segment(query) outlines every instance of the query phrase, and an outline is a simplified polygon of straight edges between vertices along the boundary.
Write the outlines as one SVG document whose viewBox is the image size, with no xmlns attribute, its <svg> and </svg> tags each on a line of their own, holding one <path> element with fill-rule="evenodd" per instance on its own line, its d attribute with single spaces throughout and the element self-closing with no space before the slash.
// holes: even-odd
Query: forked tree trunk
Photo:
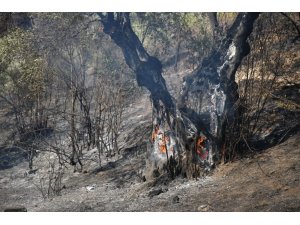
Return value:
<svg viewBox="0 0 300 225">
<path fill-rule="evenodd" d="M 98 13 L 101 19 L 103 26 L 103 31 L 110 36 L 115 43 L 120 47 L 124 55 L 127 65 L 135 72 L 138 85 L 146 87 L 150 92 L 153 105 L 153 122 L 152 147 L 153 155 L 158 157 L 154 160 L 162 160 L 166 158 L 169 169 L 172 174 L 176 173 L 182 168 L 187 172 L 194 175 L 198 165 L 210 169 L 214 164 L 220 160 L 220 154 L 228 124 L 233 124 L 237 115 L 237 111 L 234 106 L 238 98 L 237 86 L 235 82 L 235 73 L 243 58 L 248 54 L 250 49 L 247 43 L 247 39 L 252 31 L 254 21 L 258 17 L 259 13 L 240 13 L 222 41 L 221 40 L 211 53 L 195 71 L 191 75 L 187 76 L 184 82 L 180 100 L 177 107 L 166 86 L 165 80 L 162 76 L 162 64 L 158 59 L 148 54 L 132 29 L 129 16 L 129 13 Z M 177 165 L 175 169 L 171 165 Z"/>
</svg>

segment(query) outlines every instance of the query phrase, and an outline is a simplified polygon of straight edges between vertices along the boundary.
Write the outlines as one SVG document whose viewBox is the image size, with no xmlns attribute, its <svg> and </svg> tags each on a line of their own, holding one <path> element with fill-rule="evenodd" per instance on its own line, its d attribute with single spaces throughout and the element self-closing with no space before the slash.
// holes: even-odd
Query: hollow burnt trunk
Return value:
<svg viewBox="0 0 300 225">
<path fill-rule="evenodd" d="M 210 169 L 214 164 L 220 160 L 220 153 L 224 142 L 227 127 L 235 122 L 238 117 L 235 105 L 238 99 L 237 85 L 235 82 L 235 73 L 243 58 L 248 54 L 250 49 L 246 40 L 252 31 L 253 24 L 259 14 L 257 13 L 239 13 L 235 21 L 228 31 L 225 38 L 217 43 L 213 51 L 193 73 L 185 78 L 181 94 L 181 98 L 177 105 L 167 89 L 162 73 L 162 64 L 158 59 L 148 54 L 140 41 L 132 29 L 129 16 L 129 13 L 98 13 L 101 19 L 103 26 L 103 31 L 110 36 L 115 43 L 120 47 L 124 55 L 127 65 L 135 72 L 138 85 L 146 87 L 150 91 L 153 107 L 153 131 L 151 139 L 152 143 L 152 147 L 150 156 L 158 166 L 160 161 L 166 160 L 169 167 L 169 161 L 176 158 L 178 165 L 186 171 L 190 171 L 191 174 L 198 170 L 195 165 L 198 165 Z"/>
</svg>

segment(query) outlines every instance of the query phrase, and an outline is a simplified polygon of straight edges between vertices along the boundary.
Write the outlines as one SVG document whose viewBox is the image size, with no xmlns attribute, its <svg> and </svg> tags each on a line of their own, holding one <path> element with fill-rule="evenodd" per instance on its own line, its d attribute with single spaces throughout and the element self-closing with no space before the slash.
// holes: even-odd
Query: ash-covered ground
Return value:
<svg viewBox="0 0 300 225">
<path fill-rule="evenodd" d="M 28 174 L 28 162 L 19 160 L 13 165 L 0 169 L 0 211 L 10 208 L 17 208 L 24 207 L 29 211 L 176 211 L 300 211 L 300 205 L 300 140 L 300 133 L 292 136 L 282 143 L 255 155 L 238 161 L 219 166 L 204 177 L 190 180 L 180 177 L 172 180 L 166 175 L 161 175 L 156 178 L 145 180 L 143 176 L 146 167 L 147 141 L 151 127 L 151 105 L 146 93 L 125 111 L 127 119 L 123 129 L 127 131 L 121 135 L 121 154 L 115 156 L 107 161 L 103 159 L 102 169 L 98 169 L 98 164 L 93 161 L 86 163 L 83 172 L 74 172 L 73 166 L 65 169 L 62 181 L 63 189 L 59 195 L 44 199 L 39 188 L 42 177 L 47 175 L 48 163 L 52 156 L 44 151 L 33 161 L 36 169 L 35 173 Z M 92 158 L 96 151 L 90 150 L 88 154 Z"/>
</svg>

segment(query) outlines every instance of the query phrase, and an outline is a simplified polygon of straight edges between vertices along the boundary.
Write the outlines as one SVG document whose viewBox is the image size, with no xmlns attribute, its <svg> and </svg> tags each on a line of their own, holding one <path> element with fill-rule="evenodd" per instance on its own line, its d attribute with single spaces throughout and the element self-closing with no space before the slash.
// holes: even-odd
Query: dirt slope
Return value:
<svg viewBox="0 0 300 225">
<path fill-rule="evenodd" d="M 196 180 L 188 180 L 181 178 L 168 182 L 161 178 L 160 182 L 142 181 L 140 174 L 145 165 L 144 159 L 145 153 L 140 150 L 132 150 L 121 158 L 105 165 L 103 170 L 99 172 L 92 169 L 93 165 L 88 169 L 87 173 L 74 173 L 70 171 L 64 181 L 66 186 L 61 195 L 49 200 L 43 200 L 33 183 L 37 181 L 38 173 L 23 177 L 28 165 L 24 163 L 8 169 L 0 171 L 0 212 L 10 206 L 25 206 L 28 211 L 300 211 L 300 162 L 300 133 L 290 138 L 285 142 L 251 158 L 220 166 L 211 174 L 204 178 Z M 93 190 L 87 189 L 91 186 Z"/>
</svg>

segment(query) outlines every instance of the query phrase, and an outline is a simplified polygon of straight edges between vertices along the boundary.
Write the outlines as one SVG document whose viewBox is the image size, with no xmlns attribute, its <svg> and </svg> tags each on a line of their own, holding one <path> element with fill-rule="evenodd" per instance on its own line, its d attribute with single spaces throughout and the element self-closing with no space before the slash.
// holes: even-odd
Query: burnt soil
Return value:
<svg viewBox="0 0 300 225">
<path fill-rule="evenodd" d="M 96 170 L 92 164 L 85 173 L 74 172 L 70 169 L 65 174 L 63 182 L 65 186 L 60 196 L 56 196 L 50 199 L 43 199 L 35 184 L 43 171 L 39 170 L 32 174 L 25 174 L 28 166 L 26 162 L 22 162 L 15 166 L 0 171 L 0 211 L 12 207 L 26 207 L 28 211 L 300 211 L 300 163 L 300 134 L 298 133 L 284 142 L 261 153 L 238 161 L 218 166 L 215 170 L 203 178 L 188 180 L 180 177 L 171 181 L 165 177 L 160 177 L 155 180 L 144 182 L 141 176 L 141 172 L 145 166 L 145 153 L 143 148 L 133 148 L 127 151 L 117 159 L 106 163 L 101 170 Z M 93 187 L 92 191 L 87 189 Z"/>
<path fill-rule="evenodd" d="M 265 150 L 256 152 L 247 157 L 230 163 L 219 165 L 212 171 L 204 177 L 196 179 L 189 179 L 178 177 L 172 181 L 166 176 L 162 175 L 149 180 L 142 179 L 146 169 L 147 141 L 151 131 L 151 107 L 149 96 L 143 95 L 125 110 L 125 120 L 120 138 L 121 154 L 107 160 L 104 157 L 101 170 L 95 160 L 86 161 L 83 172 L 74 172 L 74 168 L 70 166 L 65 169 L 62 182 L 63 188 L 59 196 L 54 196 L 44 199 L 38 187 L 41 183 L 41 178 L 47 177 L 50 161 L 56 157 L 46 152 L 41 152 L 34 161 L 34 170 L 29 174 L 28 163 L 24 158 L 24 153 L 19 149 L 9 148 L 0 150 L 0 211 L 10 208 L 20 208 L 24 207 L 29 211 L 264 211 L 300 211 L 300 132 L 292 133 L 284 133 L 283 142 Z M 97 159 L 96 150 L 91 150 L 85 154 L 90 159 Z M 293 124 L 298 124 L 298 120 L 293 113 L 292 118 Z M 43 188 L 47 188 L 47 178 Z"/>
</svg>

